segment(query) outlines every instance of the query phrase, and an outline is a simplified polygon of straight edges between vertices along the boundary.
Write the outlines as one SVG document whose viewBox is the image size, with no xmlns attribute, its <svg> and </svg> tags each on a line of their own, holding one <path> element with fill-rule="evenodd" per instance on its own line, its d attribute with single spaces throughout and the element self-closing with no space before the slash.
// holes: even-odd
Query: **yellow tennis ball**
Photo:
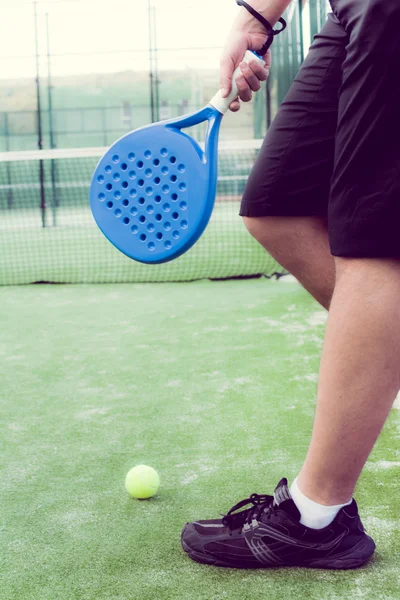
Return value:
<svg viewBox="0 0 400 600">
<path fill-rule="evenodd" d="M 155 495 L 158 489 L 160 483 L 160 479 L 156 470 L 151 467 L 144 465 L 138 465 L 131 469 L 127 474 L 125 480 L 125 486 L 128 493 L 133 497 L 139 499 L 146 499 Z"/>
</svg>

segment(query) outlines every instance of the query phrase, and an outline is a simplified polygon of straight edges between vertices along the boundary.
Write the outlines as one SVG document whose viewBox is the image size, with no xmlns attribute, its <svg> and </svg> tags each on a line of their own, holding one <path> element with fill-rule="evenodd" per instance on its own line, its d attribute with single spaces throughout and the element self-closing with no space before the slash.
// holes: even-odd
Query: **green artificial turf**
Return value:
<svg viewBox="0 0 400 600">
<path fill-rule="evenodd" d="M 162 284 L 0 287 L 1 432 L 0 515 L 0 600 L 192 600 L 301 599 L 318 600 L 399 598 L 399 411 L 394 409 L 360 480 L 356 494 L 365 526 L 377 543 L 377 552 L 371 563 L 356 572 L 290 569 L 247 571 L 219 569 L 191 562 L 180 548 L 180 530 L 187 520 L 216 517 L 253 492 L 270 493 L 283 475 L 293 480 L 305 456 L 312 426 L 319 356 L 326 316 L 299 285 L 284 279 Z M 133 465 L 141 463 L 151 465 L 159 471 L 162 483 L 158 496 L 148 501 L 133 501 L 124 490 L 124 476 Z"/>
</svg>

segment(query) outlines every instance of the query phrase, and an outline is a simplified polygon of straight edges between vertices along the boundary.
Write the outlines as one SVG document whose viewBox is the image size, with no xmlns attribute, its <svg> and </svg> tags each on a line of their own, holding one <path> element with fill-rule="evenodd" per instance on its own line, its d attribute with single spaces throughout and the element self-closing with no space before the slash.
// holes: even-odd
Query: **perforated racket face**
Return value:
<svg viewBox="0 0 400 600">
<path fill-rule="evenodd" d="M 202 160 L 202 151 L 196 142 L 178 130 L 158 125 L 130 133 L 115 143 L 100 161 L 95 171 L 91 186 L 91 206 L 94 217 L 101 230 L 114 245 L 128 256 L 140 261 L 150 263 L 165 262 L 183 253 L 198 239 L 207 223 L 211 212 L 214 199 L 216 181 L 209 180 L 209 164 Z"/>
</svg>

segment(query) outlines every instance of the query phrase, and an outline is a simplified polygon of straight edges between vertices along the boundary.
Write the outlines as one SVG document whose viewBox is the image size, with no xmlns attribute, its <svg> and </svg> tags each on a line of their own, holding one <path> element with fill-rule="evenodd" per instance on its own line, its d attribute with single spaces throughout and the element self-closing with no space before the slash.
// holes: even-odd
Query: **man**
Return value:
<svg viewBox="0 0 400 600">
<path fill-rule="evenodd" d="M 274 497 L 254 495 L 236 506 L 222 519 L 187 524 L 182 534 L 182 546 L 193 560 L 219 566 L 246 568 L 294 565 L 307 567 L 356 568 L 368 560 L 374 551 L 375 543 L 364 531 L 352 495 L 358 478 L 387 417 L 400 386 L 400 77 L 400 2 L 385 0 L 331 0 L 332 13 L 316 38 L 267 135 L 247 185 L 240 212 L 250 233 L 329 311 L 319 377 L 316 413 L 311 443 L 301 471 L 289 489 L 284 478 L 277 486 Z M 260 49 L 269 30 L 243 5 L 226 43 L 221 65 L 221 85 L 228 94 L 233 70 L 240 63 L 242 73 L 237 79 L 240 100 L 248 101 L 269 73 L 270 55 L 265 56 L 266 68 L 240 62 L 246 49 Z M 248 4 L 273 27 L 291 0 L 248 0 Z M 235 100 L 230 109 L 237 110 L 240 104 Z"/>
</svg>

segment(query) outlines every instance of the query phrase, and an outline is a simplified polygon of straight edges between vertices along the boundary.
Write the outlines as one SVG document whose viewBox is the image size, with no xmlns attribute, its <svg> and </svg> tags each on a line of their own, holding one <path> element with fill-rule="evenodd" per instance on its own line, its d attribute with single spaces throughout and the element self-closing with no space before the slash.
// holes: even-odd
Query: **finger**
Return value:
<svg viewBox="0 0 400 600">
<path fill-rule="evenodd" d="M 260 81 L 264 81 L 268 78 L 269 74 L 269 66 L 270 65 L 266 64 L 264 66 L 259 63 L 255 61 L 251 61 L 248 65 L 252 72 L 258 79 Z"/>
<path fill-rule="evenodd" d="M 244 102 L 247 102 L 251 100 L 252 96 L 252 92 L 248 83 L 243 75 L 239 75 L 236 79 L 236 82 L 238 90 L 238 95 L 240 99 Z"/>
<path fill-rule="evenodd" d="M 222 94 L 222 98 L 227 97 L 231 91 L 232 87 L 232 77 L 234 70 L 234 65 L 232 59 L 229 57 L 223 57 L 220 62 L 220 87 Z"/>
<path fill-rule="evenodd" d="M 240 66 L 241 71 L 251 90 L 255 92 L 259 90 L 261 86 L 260 81 L 257 76 L 252 69 L 248 63 L 242 62 Z"/>
<path fill-rule="evenodd" d="M 272 50 L 268 49 L 267 53 L 262 57 L 265 63 L 265 68 L 269 71 L 272 61 L 272 56 L 271 51 Z"/>
<path fill-rule="evenodd" d="M 240 103 L 238 99 L 234 99 L 236 100 L 232 101 L 229 107 L 229 108 L 232 112 L 236 112 L 240 110 Z"/>
</svg>

